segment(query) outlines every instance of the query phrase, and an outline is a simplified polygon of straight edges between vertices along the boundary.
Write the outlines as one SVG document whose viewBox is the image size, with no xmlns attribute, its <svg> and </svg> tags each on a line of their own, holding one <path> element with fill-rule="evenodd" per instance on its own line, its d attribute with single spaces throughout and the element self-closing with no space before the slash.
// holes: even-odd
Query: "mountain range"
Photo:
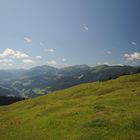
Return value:
<svg viewBox="0 0 140 140">
<path fill-rule="evenodd" d="M 23 69 L 15 70 L 0 70 L 0 95 L 3 96 L 9 96 L 18 97 L 29 98 L 37 96 L 42 95 L 58 90 L 63 89 L 77 85 L 82 83 L 86 83 L 98 81 L 104 81 L 116 78 L 122 75 L 132 74 L 140 72 L 140 67 L 126 66 L 115 66 L 101 65 L 93 67 L 91 67 L 87 65 L 79 65 L 62 68 L 55 68 L 50 66 L 44 65 L 43 66 L 39 66 L 32 68 L 28 70 Z"/>
</svg>

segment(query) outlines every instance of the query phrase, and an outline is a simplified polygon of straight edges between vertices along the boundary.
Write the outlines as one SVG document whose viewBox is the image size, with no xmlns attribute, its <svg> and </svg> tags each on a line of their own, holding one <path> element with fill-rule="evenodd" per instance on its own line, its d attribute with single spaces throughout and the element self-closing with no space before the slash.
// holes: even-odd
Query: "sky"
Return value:
<svg viewBox="0 0 140 140">
<path fill-rule="evenodd" d="M 0 0 L 0 69 L 29 68 L 41 65 L 48 65 L 56 67 L 64 67 L 74 65 L 86 64 L 90 66 L 94 66 L 103 64 L 114 65 L 140 65 L 140 0 Z"/>
</svg>

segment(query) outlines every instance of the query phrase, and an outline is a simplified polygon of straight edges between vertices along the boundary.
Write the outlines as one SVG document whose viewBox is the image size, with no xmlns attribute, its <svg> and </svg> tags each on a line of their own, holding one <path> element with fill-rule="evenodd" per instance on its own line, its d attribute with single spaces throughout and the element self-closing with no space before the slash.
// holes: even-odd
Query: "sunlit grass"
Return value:
<svg viewBox="0 0 140 140">
<path fill-rule="evenodd" d="M 63 90 L 43 96 L 19 102 L 9 106 L 0 107 L 0 139 L 5 140 L 70 140 L 136 140 L 140 139 L 140 78 L 140 74 L 133 74 L 135 75 L 124 76 L 115 80 L 111 80 L 106 82 L 99 82 L 79 85 L 65 90 Z"/>
</svg>

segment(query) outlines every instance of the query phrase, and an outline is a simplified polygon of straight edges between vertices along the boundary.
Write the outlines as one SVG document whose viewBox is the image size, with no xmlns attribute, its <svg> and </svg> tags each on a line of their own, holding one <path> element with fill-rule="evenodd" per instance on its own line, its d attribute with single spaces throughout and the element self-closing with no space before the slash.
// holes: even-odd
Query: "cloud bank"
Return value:
<svg viewBox="0 0 140 140">
<path fill-rule="evenodd" d="M 14 58 L 18 59 L 29 58 L 29 57 L 30 56 L 25 53 L 23 53 L 17 50 L 16 51 L 9 48 L 7 48 L 1 53 L 0 54 L 0 58 Z"/>
<path fill-rule="evenodd" d="M 140 53 L 139 52 L 135 52 L 131 54 L 124 54 L 124 57 L 128 58 L 126 59 L 131 61 L 140 60 Z"/>
</svg>

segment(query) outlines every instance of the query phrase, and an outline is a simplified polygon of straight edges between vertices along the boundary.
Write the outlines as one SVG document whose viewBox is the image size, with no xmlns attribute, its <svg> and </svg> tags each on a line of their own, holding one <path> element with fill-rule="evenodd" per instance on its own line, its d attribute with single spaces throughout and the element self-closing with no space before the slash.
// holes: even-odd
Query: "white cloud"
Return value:
<svg viewBox="0 0 140 140">
<path fill-rule="evenodd" d="M 124 66 L 124 64 L 114 64 L 112 65 L 119 66 Z"/>
<path fill-rule="evenodd" d="M 109 62 L 103 62 L 104 65 L 109 65 Z"/>
<path fill-rule="evenodd" d="M 12 66 L 14 62 L 12 59 L 0 59 L 0 64 L 2 64 L 4 66 Z"/>
<path fill-rule="evenodd" d="M 111 55 L 109 54 L 113 53 L 111 51 L 107 51 L 107 54 Z"/>
<path fill-rule="evenodd" d="M 3 66 L 13 66 L 13 64 L 11 63 L 2 63 Z"/>
<path fill-rule="evenodd" d="M 13 63 L 9 63 L 6 65 L 10 66 L 13 66 Z"/>
<path fill-rule="evenodd" d="M 24 58 L 28 58 L 29 56 L 26 54 L 19 51 L 15 51 L 15 53 L 14 57 L 18 59 Z"/>
<path fill-rule="evenodd" d="M 32 41 L 32 39 L 28 37 L 24 37 L 25 44 L 26 43 L 31 43 Z"/>
<path fill-rule="evenodd" d="M 9 48 L 6 48 L 1 54 L 0 52 L 0 56 L 1 58 L 14 56 L 15 52 L 15 51 Z"/>
<path fill-rule="evenodd" d="M 40 46 L 45 46 L 44 43 L 40 42 Z"/>
<path fill-rule="evenodd" d="M 46 51 L 50 52 L 54 52 L 56 50 L 52 49 L 47 49 Z"/>
<path fill-rule="evenodd" d="M 4 63 L 2 62 L 7 63 L 11 63 L 15 62 L 11 59 L 0 59 L 0 63 Z"/>
<path fill-rule="evenodd" d="M 138 44 L 135 42 L 131 42 L 132 45 L 136 46 Z"/>
<path fill-rule="evenodd" d="M 97 65 L 109 65 L 109 62 L 97 62 Z"/>
<path fill-rule="evenodd" d="M 30 59 L 25 59 L 24 58 L 23 63 L 28 64 L 34 64 L 36 62 Z"/>
<path fill-rule="evenodd" d="M 139 52 L 135 52 L 131 54 L 124 54 L 124 57 L 128 58 L 126 59 L 132 61 L 136 60 L 140 60 L 140 53 Z"/>
<path fill-rule="evenodd" d="M 119 66 L 124 66 L 124 64 L 115 64 Z"/>
<path fill-rule="evenodd" d="M 117 66 L 124 66 L 124 64 L 118 64 L 120 63 L 116 64 L 111 64 L 108 62 L 101 62 L 103 63 L 99 62 L 98 61 L 97 65 L 104 65 Z"/>
<path fill-rule="evenodd" d="M 1 53 L 0 54 L 0 58 L 8 58 L 6 57 L 19 59 L 25 58 L 28 58 L 29 57 L 26 53 L 22 53 L 22 52 L 16 50 L 16 51 L 9 48 L 7 48 Z"/>
<path fill-rule="evenodd" d="M 42 59 L 42 56 L 36 56 L 37 59 Z"/>
<path fill-rule="evenodd" d="M 101 62 L 97 62 L 97 65 L 101 65 L 102 63 Z"/>
<path fill-rule="evenodd" d="M 65 62 L 68 60 L 65 58 L 63 58 L 62 61 Z"/>
<path fill-rule="evenodd" d="M 85 31 L 88 31 L 89 29 L 86 24 L 83 24 L 83 27 Z"/>
<path fill-rule="evenodd" d="M 52 61 L 47 61 L 47 64 L 52 65 L 56 65 L 58 63 L 54 60 L 50 60 Z"/>
</svg>

